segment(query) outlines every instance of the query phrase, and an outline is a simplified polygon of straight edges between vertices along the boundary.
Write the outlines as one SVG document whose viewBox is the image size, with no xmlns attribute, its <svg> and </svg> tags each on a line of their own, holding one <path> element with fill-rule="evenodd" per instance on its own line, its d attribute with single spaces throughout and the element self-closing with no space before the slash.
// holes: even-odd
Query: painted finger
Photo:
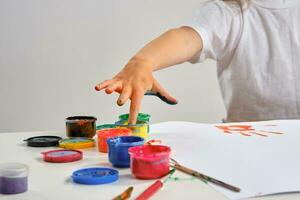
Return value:
<svg viewBox="0 0 300 200">
<path fill-rule="evenodd" d="M 103 81 L 103 82 L 95 86 L 95 90 L 99 91 L 105 88 L 114 81 L 112 80 L 114 79 L 110 79 L 110 80 Z"/>
<path fill-rule="evenodd" d="M 155 95 L 159 97 L 160 99 L 169 104 L 172 104 L 173 105 L 178 103 L 178 101 L 173 97 L 159 84 L 157 80 L 154 79 L 153 87 L 149 94 L 151 95 Z"/>
<path fill-rule="evenodd" d="M 120 82 L 116 82 L 111 84 L 105 89 L 105 92 L 108 94 L 112 94 L 110 93 L 117 91 L 115 90 L 120 90 L 121 86 L 121 83 Z"/>
<path fill-rule="evenodd" d="M 130 98 L 132 91 L 131 87 L 127 86 L 124 86 L 123 90 L 122 90 L 120 95 L 117 101 L 117 104 L 120 106 L 124 105 L 129 98 Z"/>
</svg>

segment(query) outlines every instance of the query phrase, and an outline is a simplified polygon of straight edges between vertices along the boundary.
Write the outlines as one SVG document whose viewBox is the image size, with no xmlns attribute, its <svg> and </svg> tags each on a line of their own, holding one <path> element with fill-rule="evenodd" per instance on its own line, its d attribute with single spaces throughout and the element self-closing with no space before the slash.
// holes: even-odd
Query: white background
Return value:
<svg viewBox="0 0 300 200">
<path fill-rule="evenodd" d="M 112 76 L 121 69 L 135 52 L 153 38 L 170 28 L 181 26 L 193 16 L 193 12 L 200 6 L 202 0 L 191 0 L 187 1 L 177 0 L 49 0 L 28 0 L 24 1 L 10 0 L 0 0 L 0 132 L 12 131 L 63 130 L 65 117 L 73 115 L 94 115 L 99 119 L 98 123 L 114 122 L 119 114 L 128 112 L 128 104 L 120 109 L 115 103 L 117 95 L 108 96 L 94 91 L 94 85 Z M 154 97 L 145 97 L 143 104 L 142 111 L 152 115 L 152 122 L 175 120 L 202 122 L 220 122 L 225 113 L 217 82 L 215 63 L 210 60 L 202 64 L 191 65 L 187 63 L 155 73 L 156 77 L 172 95 L 178 98 L 179 104 L 175 106 L 166 105 Z"/>
</svg>

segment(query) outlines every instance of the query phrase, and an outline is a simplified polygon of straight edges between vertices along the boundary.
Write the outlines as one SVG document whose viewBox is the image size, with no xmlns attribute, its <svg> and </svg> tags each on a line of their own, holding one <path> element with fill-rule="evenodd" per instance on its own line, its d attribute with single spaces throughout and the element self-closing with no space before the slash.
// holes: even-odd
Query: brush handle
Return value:
<svg viewBox="0 0 300 200">
<path fill-rule="evenodd" d="M 133 187 L 132 186 L 128 188 L 121 194 L 112 199 L 113 200 L 125 200 L 129 199 L 133 190 Z"/>
<path fill-rule="evenodd" d="M 155 182 L 150 186 L 135 199 L 136 200 L 146 200 L 148 199 L 153 195 L 161 188 L 162 188 L 163 184 L 160 180 L 158 180 Z"/>
<path fill-rule="evenodd" d="M 174 168 L 191 175 L 199 178 L 204 181 L 210 182 L 227 189 L 236 192 L 240 192 L 240 188 L 233 186 L 229 184 L 216 179 L 205 175 L 181 165 L 176 163 L 174 166 Z"/>
</svg>

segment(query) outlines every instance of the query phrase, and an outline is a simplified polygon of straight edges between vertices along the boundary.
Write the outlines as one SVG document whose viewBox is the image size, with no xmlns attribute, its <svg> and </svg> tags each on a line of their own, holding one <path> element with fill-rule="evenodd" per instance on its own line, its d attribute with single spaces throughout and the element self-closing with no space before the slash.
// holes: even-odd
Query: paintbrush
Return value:
<svg viewBox="0 0 300 200">
<path fill-rule="evenodd" d="M 222 187 L 230 190 L 236 192 L 240 192 L 241 189 L 235 186 L 233 186 L 229 184 L 216 179 L 198 172 L 196 171 L 181 165 L 175 160 L 171 158 L 172 163 L 171 166 L 176 169 L 183 172 L 193 176 L 199 178 L 205 182 L 210 182 Z"/>
<path fill-rule="evenodd" d="M 167 178 L 162 181 L 163 180 L 158 180 L 156 181 L 151 185 L 136 198 L 135 200 L 146 200 L 148 199 L 156 193 L 159 189 L 163 187 L 164 184 L 168 179 L 175 171 L 175 169 L 173 169 L 169 171 Z"/>
<path fill-rule="evenodd" d="M 129 199 L 133 190 L 133 187 L 131 186 L 128 188 L 122 193 L 114 198 L 112 199 L 115 200 L 124 200 Z"/>
</svg>

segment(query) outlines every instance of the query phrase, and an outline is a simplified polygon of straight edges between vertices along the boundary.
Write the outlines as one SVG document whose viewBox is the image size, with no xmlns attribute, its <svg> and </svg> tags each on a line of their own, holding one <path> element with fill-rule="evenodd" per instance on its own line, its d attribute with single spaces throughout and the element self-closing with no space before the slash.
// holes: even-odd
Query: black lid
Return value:
<svg viewBox="0 0 300 200">
<path fill-rule="evenodd" d="M 37 137 L 32 137 L 25 140 L 23 141 L 26 141 L 28 146 L 35 147 L 45 147 L 58 146 L 58 143 L 62 138 L 58 136 L 35 136 Z"/>
</svg>

